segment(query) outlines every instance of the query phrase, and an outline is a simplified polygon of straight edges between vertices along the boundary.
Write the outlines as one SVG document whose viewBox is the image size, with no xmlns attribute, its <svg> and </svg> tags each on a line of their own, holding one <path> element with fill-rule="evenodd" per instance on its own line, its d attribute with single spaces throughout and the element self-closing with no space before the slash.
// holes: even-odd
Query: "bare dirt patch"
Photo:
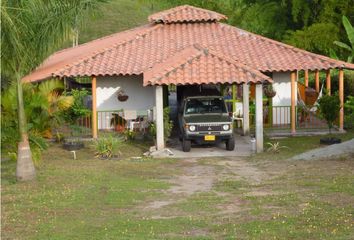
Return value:
<svg viewBox="0 0 354 240">
<path fill-rule="evenodd" d="M 268 174 L 253 164 L 241 158 L 231 158 L 225 159 L 213 159 L 205 163 L 198 162 L 198 159 L 184 159 L 178 164 L 182 169 L 181 174 L 177 175 L 171 179 L 166 180 L 173 185 L 163 192 L 168 196 L 168 199 L 162 199 L 148 203 L 144 208 L 146 210 L 156 210 L 178 202 L 196 193 L 211 191 L 216 182 L 225 179 L 243 180 L 250 185 L 256 185 L 269 178 Z M 234 199 L 236 200 L 227 205 L 223 206 L 223 211 L 228 212 L 238 212 L 242 207 L 241 199 Z M 257 188 L 253 188 L 251 195 L 265 195 L 272 194 L 271 190 L 269 190 L 265 193 L 261 190 L 263 192 L 258 192 Z M 216 194 L 222 196 L 227 196 L 229 193 L 217 191 Z"/>
</svg>

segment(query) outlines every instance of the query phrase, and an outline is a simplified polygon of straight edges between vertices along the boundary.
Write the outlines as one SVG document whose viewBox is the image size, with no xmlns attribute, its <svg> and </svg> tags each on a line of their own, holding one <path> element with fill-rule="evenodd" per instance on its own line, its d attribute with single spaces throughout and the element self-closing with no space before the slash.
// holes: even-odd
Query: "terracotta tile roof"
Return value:
<svg viewBox="0 0 354 240">
<path fill-rule="evenodd" d="M 171 23 L 202 22 L 215 21 L 226 20 L 227 18 L 226 16 L 212 11 L 191 6 L 187 5 L 182 5 L 184 6 L 179 6 L 165 11 L 159 12 L 148 17 L 150 22 L 159 23 Z"/>
<path fill-rule="evenodd" d="M 150 69 L 144 72 L 144 85 L 167 85 L 172 84 L 179 85 L 198 84 L 221 83 L 249 83 L 247 82 L 257 83 L 266 81 L 272 83 L 272 79 L 258 71 L 251 68 L 243 64 L 218 53 L 210 49 L 195 44 L 195 45 L 186 48 L 162 62 L 156 64 Z"/>
<path fill-rule="evenodd" d="M 138 28 L 116 34 L 87 43 L 74 48 L 67 49 L 54 54 L 50 57 L 32 73 L 24 78 L 24 81 L 38 81 L 52 77 L 95 76 L 134 75 L 142 74 L 156 64 L 164 61 L 189 46 L 199 44 L 213 51 L 261 72 L 272 72 L 302 70 L 317 70 L 339 68 L 354 69 L 354 65 L 312 53 L 260 36 L 229 25 L 216 22 L 209 22 L 179 23 L 173 24 L 151 24 Z"/>
</svg>

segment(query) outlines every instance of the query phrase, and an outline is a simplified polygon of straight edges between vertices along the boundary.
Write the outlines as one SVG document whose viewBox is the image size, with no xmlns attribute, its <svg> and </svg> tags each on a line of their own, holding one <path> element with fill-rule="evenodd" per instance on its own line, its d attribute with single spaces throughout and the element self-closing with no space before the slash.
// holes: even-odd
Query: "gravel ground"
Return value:
<svg viewBox="0 0 354 240">
<path fill-rule="evenodd" d="M 292 157 L 290 160 L 312 160 L 327 159 L 331 158 L 348 157 L 354 157 L 354 138 L 350 140 L 339 144 L 336 144 L 328 146 L 322 148 L 318 148 Z"/>
</svg>

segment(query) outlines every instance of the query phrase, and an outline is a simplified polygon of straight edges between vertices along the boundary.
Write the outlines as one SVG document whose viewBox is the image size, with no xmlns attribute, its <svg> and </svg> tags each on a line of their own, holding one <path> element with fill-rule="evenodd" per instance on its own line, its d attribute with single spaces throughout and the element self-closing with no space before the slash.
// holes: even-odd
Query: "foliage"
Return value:
<svg viewBox="0 0 354 240">
<path fill-rule="evenodd" d="M 24 84 L 23 88 L 24 92 L 24 101 L 25 111 L 27 115 L 27 127 L 32 154 L 35 165 L 39 165 L 41 157 L 41 151 L 46 150 L 47 145 L 43 137 L 51 137 L 51 129 L 59 125 L 62 122 L 61 113 L 70 107 L 73 101 L 72 97 L 62 96 L 60 92 L 63 86 L 61 81 L 51 80 L 38 84 Z M 18 129 L 18 125 L 16 97 L 16 87 L 12 84 L 10 87 L 2 92 L 1 113 L 2 120 L 1 123 L 1 147 L 2 151 L 16 153 L 17 151 L 17 144 L 20 139 Z"/>
<path fill-rule="evenodd" d="M 51 129 L 61 124 L 63 120 L 62 113 L 71 107 L 73 103 L 73 98 L 69 96 L 64 96 L 60 94 L 63 88 L 63 83 L 58 80 L 49 80 L 39 84 L 24 84 L 23 89 L 25 112 L 27 116 L 27 127 L 29 132 L 35 132 L 44 137 L 51 137 Z M 17 130 L 18 126 L 17 112 L 18 110 L 16 102 L 16 89 L 13 84 L 11 87 L 3 91 L 2 96 L 2 101 L 1 105 L 2 109 L 2 115 L 4 124 L 3 127 L 10 127 Z M 6 129 L 5 132 L 10 130 Z"/>
<path fill-rule="evenodd" d="M 164 127 L 164 136 L 165 142 L 171 135 L 171 134 L 173 128 L 173 122 L 174 121 L 170 120 L 170 109 L 169 107 L 165 107 L 163 111 Z"/>
<path fill-rule="evenodd" d="M 170 109 L 169 107 L 165 107 L 163 112 L 164 126 L 164 140 L 166 141 L 171 135 L 171 134 L 173 127 L 173 122 L 174 121 L 170 120 Z M 149 127 L 149 131 L 152 137 L 155 139 L 156 135 L 156 124 L 152 122 Z"/>
<path fill-rule="evenodd" d="M 116 126 L 120 125 L 121 126 L 125 126 L 127 121 L 121 116 L 117 113 L 113 113 L 113 116 L 110 121 L 110 125 L 112 126 Z"/>
<path fill-rule="evenodd" d="M 25 112 L 24 101 L 24 96 L 22 86 L 22 80 L 25 75 L 29 73 L 41 63 L 54 51 L 61 47 L 64 41 L 71 37 L 72 29 L 78 27 L 89 11 L 87 11 L 94 8 L 99 0 L 64 0 L 60 1 L 52 0 L 2 0 L 1 5 L 1 78 L 6 78 L 8 83 L 16 84 L 15 93 L 15 99 L 17 116 L 18 140 L 24 143 L 23 148 L 28 147 L 28 129 L 34 126 L 27 126 L 27 121 L 31 122 L 38 128 L 40 127 L 39 122 L 33 119 L 26 121 L 26 113 L 28 118 L 42 118 L 42 115 L 36 116 L 36 112 Z M 17 164 L 18 168 L 16 174 L 21 180 L 24 175 L 35 176 L 34 167 L 31 173 L 26 173 L 25 169 Z M 32 159 L 20 154 L 24 151 L 18 151 L 18 158 L 24 160 L 28 165 L 32 164 Z M 34 102 L 29 104 L 40 104 L 44 101 L 40 95 L 34 95 Z M 54 121 L 56 116 L 50 111 L 39 111 L 50 116 Z M 44 106 L 47 110 L 51 108 L 61 107 L 57 102 L 56 104 L 49 106 Z M 51 123 L 45 122 L 47 126 L 43 127 L 48 127 Z M 38 151 L 33 154 L 35 159 Z M 57 100 L 59 96 L 52 95 Z M 52 101 L 47 99 L 48 104 Z"/>
<path fill-rule="evenodd" d="M 72 124 L 75 124 L 79 118 L 88 116 L 91 114 L 91 110 L 86 107 L 84 103 L 84 100 L 87 95 L 88 97 L 88 91 L 85 89 L 73 89 L 69 92 L 65 94 L 68 96 L 72 96 L 73 100 L 73 103 L 70 109 L 67 109 L 69 110 L 65 112 L 65 117 L 66 121 Z"/>
<path fill-rule="evenodd" d="M 126 129 L 123 133 L 123 134 L 125 141 L 132 140 L 134 140 L 136 136 L 136 132 L 134 132 L 134 131 L 130 129 Z"/>
<path fill-rule="evenodd" d="M 339 111 L 341 107 L 338 95 L 324 95 L 318 100 L 319 108 L 322 117 L 326 120 L 329 130 L 330 134 L 335 121 L 338 117 Z"/>
<path fill-rule="evenodd" d="M 122 141 L 120 138 L 112 136 L 113 135 L 109 135 L 98 138 L 94 142 L 95 153 L 96 157 L 107 159 L 108 159 L 112 158 L 116 152 L 117 149 L 122 142 Z"/>
<path fill-rule="evenodd" d="M 281 146 L 280 143 L 281 142 L 277 142 L 273 143 L 269 142 L 266 144 L 269 145 L 269 148 L 267 148 L 267 152 L 278 153 L 279 153 L 281 149 L 287 149 L 289 148 L 285 146 Z"/>
<path fill-rule="evenodd" d="M 348 98 L 344 105 L 345 112 L 344 123 L 344 127 L 347 129 L 353 129 L 354 127 L 354 96 L 348 96 Z"/>
<path fill-rule="evenodd" d="M 335 44 L 343 49 L 350 52 L 350 54 L 348 57 L 347 62 L 353 62 L 354 56 L 354 29 L 353 27 L 346 16 L 343 16 L 342 21 L 344 27 L 347 35 L 348 40 L 349 38 L 350 45 L 347 44 L 343 42 L 338 41 L 334 41 L 334 45 Z"/>
</svg>

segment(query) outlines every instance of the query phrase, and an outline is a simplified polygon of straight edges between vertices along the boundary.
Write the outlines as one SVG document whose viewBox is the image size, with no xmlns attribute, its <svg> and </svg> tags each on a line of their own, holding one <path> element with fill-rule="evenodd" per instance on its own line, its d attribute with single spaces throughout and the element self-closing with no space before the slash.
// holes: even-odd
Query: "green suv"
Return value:
<svg viewBox="0 0 354 240">
<path fill-rule="evenodd" d="M 191 148 L 191 143 L 204 144 L 226 142 L 226 150 L 233 151 L 235 146 L 235 141 L 233 133 L 233 128 L 232 119 L 229 115 L 227 109 L 224 99 L 220 96 L 194 96 L 192 97 L 188 97 L 183 100 L 178 116 L 179 123 L 182 143 L 182 148 L 184 152 L 189 152 Z"/>
</svg>

